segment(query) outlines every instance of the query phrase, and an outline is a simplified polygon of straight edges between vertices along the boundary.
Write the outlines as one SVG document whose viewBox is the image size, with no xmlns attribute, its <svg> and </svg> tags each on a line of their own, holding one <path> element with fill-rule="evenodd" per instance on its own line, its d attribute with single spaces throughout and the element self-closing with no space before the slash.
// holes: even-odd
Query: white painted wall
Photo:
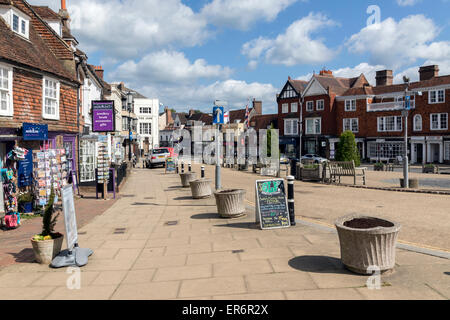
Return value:
<svg viewBox="0 0 450 320">
<path fill-rule="evenodd" d="M 92 116 L 90 113 L 91 111 L 92 101 L 100 100 L 102 96 L 102 92 L 101 88 L 94 80 L 90 79 L 88 74 L 88 77 L 84 81 L 82 90 L 83 94 L 83 99 L 82 97 L 83 105 L 83 115 L 85 119 L 85 123 L 92 129 Z"/>
<path fill-rule="evenodd" d="M 148 99 L 134 98 L 134 109 L 135 113 L 138 118 L 138 122 L 137 127 L 140 138 L 140 148 L 143 149 L 143 143 L 147 137 L 148 139 L 149 137 L 150 147 L 151 148 L 156 145 L 159 145 L 159 99 Z M 151 123 L 151 134 L 141 134 L 140 129 L 140 123 Z M 141 107 L 151 108 L 151 113 L 141 113 Z"/>
</svg>

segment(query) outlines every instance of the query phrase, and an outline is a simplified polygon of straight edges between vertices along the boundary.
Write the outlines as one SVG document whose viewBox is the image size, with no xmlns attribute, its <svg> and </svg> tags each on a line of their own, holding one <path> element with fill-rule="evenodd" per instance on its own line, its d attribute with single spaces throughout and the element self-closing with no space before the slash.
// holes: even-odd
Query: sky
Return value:
<svg viewBox="0 0 450 320">
<path fill-rule="evenodd" d="M 72 32 L 79 42 L 78 48 L 88 55 L 90 64 L 102 65 L 105 71 L 105 80 L 109 82 L 123 82 L 129 87 L 150 98 L 158 98 L 163 105 L 181 111 L 197 109 L 210 113 L 215 99 L 227 101 L 230 110 L 244 108 L 250 99 L 263 100 L 263 113 L 277 113 L 276 94 L 280 92 L 288 78 L 308 80 L 322 69 L 332 70 L 335 76 L 354 77 L 364 73 L 370 83 L 375 84 L 375 71 L 389 69 L 394 71 L 394 82 L 401 83 L 404 74 L 417 81 L 419 66 L 439 64 L 441 75 L 450 74 L 450 0 L 244 0 L 67 0 Z M 46 5 L 57 11 L 60 7 L 60 0 L 27 0 L 34 5 Z"/>
</svg>

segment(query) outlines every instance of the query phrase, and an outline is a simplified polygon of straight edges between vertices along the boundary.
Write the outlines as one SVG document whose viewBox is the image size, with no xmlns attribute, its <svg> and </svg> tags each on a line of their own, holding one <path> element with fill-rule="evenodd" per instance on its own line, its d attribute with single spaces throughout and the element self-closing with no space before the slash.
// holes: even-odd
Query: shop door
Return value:
<svg viewBox="0 0 450 320">
<path fill-rule="evenodd" d="M 64 137 L 63 146 L 65 150 L 66 153 L 69 170 L 72 171 L 76 170 L 75 153 L 75 137 Z"/>
<path fill-rule="evenodd" d="M 416 162 L 420 164 L 423 163 L 423 144 L 415 144 Z"/>
<path fill-rule="evenodd" d="M 440 156 L 440 151 L 439 144 L 431 144 L 431 160 L 434 164 L 435 163 L 439 162 Z"/>
</svg>

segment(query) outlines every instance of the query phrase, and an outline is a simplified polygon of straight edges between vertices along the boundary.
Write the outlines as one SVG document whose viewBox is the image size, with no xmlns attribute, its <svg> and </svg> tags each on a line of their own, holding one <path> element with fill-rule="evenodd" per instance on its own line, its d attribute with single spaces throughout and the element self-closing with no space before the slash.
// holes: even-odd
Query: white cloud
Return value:
<svg viewBox="0 0 450 320">
<path fill-rule="evenodd" d="M 347 43 L 349 50 L 356 53 L 370 53 L 370 64 L 381 64 L 393 69 L 416 63 L 418 59 L 446 60 L 450 55 L 450 41 L 433 42 L 438 36 L 440 31 L 438 27 L 434 24 L 433 20 L 427 18 L 423 15 L 411 15 L 397 22 L 392 18 L 388 18 L 379 24 L 375 24 L 364 28 L 358 33 L 351 36 Z"/>
<path fill-rule="evenodd" d="M 400 6 L 412 6 L 416 4 L 422 0 L 397 0 L 397 4 Z"/>
<path fill-rule="evenodd" d="M 274 20 L 280 12 L 299 0 L 213 0 L 202 8 L 201 13 L 210 23 L 219 26 L 225 26 L 240 29 L 248 29 L 253 24 L 260 20 L 264 20 L 269 22 Z"/>
<path fill-rule="evenodd" d="M 230 109 L 235 109 L 244 108 L 249 98 L 253 98 L 263 100 L 263 113 L 276 113 L 276 103 L 275 99 L 278 89 L 269 84 L 255 82 L 249 83 L 239 80 L 229 79 L 224 81 L 217 81 L 208 85 L 193 86 L 189 84 L 164 86 L 158 85 L 148 85 L 134 88 L 140 92 L 150 97 L 154 96 L 158 96 L 161 102 L 168 106 L 173 107 L 178 111 L 186 111 L 190 108 L 200 109 L 204 112 L 211 113 L 214 100 L 224 100 L 228 102 Z"/>
<path fill-rule="evenodd" d="M 232 72 L 230 68 L 217 65 L 210 65 L 203 59 L 198 59 L 191 63 L 182 52 L 161 50 L 157 52 L 150 53 L 137 62 L 130 60 L 123 63 L 113 72 L 108 77 L 117 80 L 130 81 L 144 83 L 165 83 L 194 82 L 198 79 L 205 78 L 228 78 Z"/>
<path fill-rule="evenodd" d="M 411 81 L 418 81 L 419 79 L 419 69 L 421 66 L 417 65 L 418 66 L 411 67 L 404 70 L 400 71 L 394 75 L 394 83 L 403 83 L 403 76 L 405 76 L 409 77 Z M 439 74 L 442 75 L 450 75 L 450 60 L 443 61 L 439 61 L 427 60 L 429 61 L 425 61 L 425 62 L 422 66 L 437 65 L 439 66 Z"/>
<path fill-rule="evenodd" d="M 353 77 L 357 77 L 361 74 L 364 74 L 366 78 L 370 84 L 375 85 L 376 83 L 376 71 L 386 70 L 386 67 L 382 65 L 371 65 L 364 62 L 352 68 L 348 67 L 338 69 L 332 72 L 337 77 L 345 77 L 349 78 Z"/>
<path fill-rule="evenodd" d="M 79 0 L 68 2 L 68 9 L 72 19 L 71 25 L 73 35 L 79 40 L 81 49 L 88 52 L 99 51 L 103 52 L 105 56 L 120 58 L 135 58 L 150 50 L 166 47 L 189 47 L 201 44 L 210 36 L 206 19 L 178 0 L 167 0 L 163 1 L 155 0 Z M 48 1 L 34 0 L 31 4 L 48 4 Z M 58 5 L 51 4 L 53 9 L 58 10 Z"/>
<path fill-rule="evenodd" d="M 324 27 L 334 26 L 337 24 L 325 16 L 321 14 L 310 13 L 308 16 L 296 21 L 289 26 L 283 34 L 279 34 L 276 38 L 272 39 L 261 37 L 252 40 L 244 44 L 242 48 L 242 53 L 250 59 L 255 60 L 263 56 L 267 63 L 290 66 L 302 64 L 315 64 L 325 62 L 331 60 L 337 53 L 329 48 L 324 44 L 324 39 L 312 39 L 311 34 Z"/>
</svg>

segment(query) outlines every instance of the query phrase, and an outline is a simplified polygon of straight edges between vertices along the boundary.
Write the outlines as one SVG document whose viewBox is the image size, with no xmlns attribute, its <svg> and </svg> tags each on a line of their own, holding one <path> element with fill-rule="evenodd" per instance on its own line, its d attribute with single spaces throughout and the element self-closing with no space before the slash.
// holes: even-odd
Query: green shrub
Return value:
<svg viewBox="0 0 450 320">
<path fill-rule="evenodd" d="M 350 161 L 354 160 L 355 164 L 358 167 L 361 163 L 359 153 L 356 143 L 354 134 L 350 131 L 346 131 L 341 135 L 336 154 L 336 161 Z"/>
</svg>

